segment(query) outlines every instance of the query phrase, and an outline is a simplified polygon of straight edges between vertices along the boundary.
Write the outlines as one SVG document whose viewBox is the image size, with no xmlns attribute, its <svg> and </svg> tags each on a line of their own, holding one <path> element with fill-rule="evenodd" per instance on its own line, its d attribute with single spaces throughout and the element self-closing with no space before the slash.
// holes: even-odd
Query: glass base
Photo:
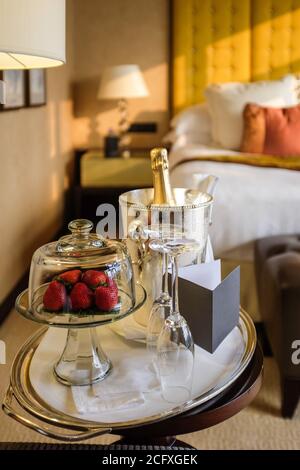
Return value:
<svg viewBox="0 0 300 470">
<path fill-rule="evenodd" d="M 191 389 L 179 385 L 169 386 L 168 385 L 164 386 L 163 380 L 162 382 L 162 395 L 164 399 L 168 402 L 173 403 L 179 403 L 177 404 L 188 402 L 191 398 Z"/>
<path fill-rule="evenodd" d="M 54 374 L 57 380 L 63 384 L 69 386 L 77 386 L 90 385 L 104 379 L 110 373 L 112 366 L 109 360 L 101 348 L 97 332 L 94 328 L 87 328 L 83 329 L 69 329 L 65 346 L 62 355 L 54 367 Z"/>
</svg>

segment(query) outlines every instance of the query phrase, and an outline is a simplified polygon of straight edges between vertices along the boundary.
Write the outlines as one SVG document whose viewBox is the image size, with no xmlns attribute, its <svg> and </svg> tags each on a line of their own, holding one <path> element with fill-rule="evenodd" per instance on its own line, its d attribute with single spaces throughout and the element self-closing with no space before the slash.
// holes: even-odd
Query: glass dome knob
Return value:
<svg viewBox="0 0 300 470">
<path fill-rule="evenodd" d="M 77 219 L 72 221 L 68 225 L 68 227 L 71 232 L 71 234 L 61 237 L 58 241 L 56 248 L 56 252 L 73 253 L 79 254 L 80 251 L 82 251 L 82 255 L 85 255 L 87 250 L 92 251 L 98 250 L 107 246 L 106 241 L 101 235 L 90 233 L 93 228 L 93 223 L 86 219 Z"/>
<path fill-rule="evenodd" d="M 93 224 L 90 220 L 86 219 L 77 219 L 72 221 L 68 224 L 68 228 L 72 234 L 76 236 L 81 235 L 81 236 L 88 235 L 91 231 L 93 228 Z"/>
</svg>

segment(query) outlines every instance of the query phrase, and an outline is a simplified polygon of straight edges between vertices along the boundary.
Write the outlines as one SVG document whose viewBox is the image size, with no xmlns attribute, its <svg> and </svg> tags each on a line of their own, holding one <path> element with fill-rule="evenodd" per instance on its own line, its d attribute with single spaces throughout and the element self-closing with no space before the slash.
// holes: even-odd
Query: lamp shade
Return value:
<svg viewBox="0 0 300 470">
<path fill-rule="evenodd" d="M 105 69 L 102 75 L 98 92 L 98 99 L 111 99 L 136 98 L 145 97 L 149 95 L 149 92 L 140 69 L 138 65 L 118 65 L 120 66 L 115 66 Z"/>
<path fill-rule="evenodd" d="M 20 69 L 53 67 L 65 63 L 65 0 L 0 0 L 0 69 Z"/>
</svg>

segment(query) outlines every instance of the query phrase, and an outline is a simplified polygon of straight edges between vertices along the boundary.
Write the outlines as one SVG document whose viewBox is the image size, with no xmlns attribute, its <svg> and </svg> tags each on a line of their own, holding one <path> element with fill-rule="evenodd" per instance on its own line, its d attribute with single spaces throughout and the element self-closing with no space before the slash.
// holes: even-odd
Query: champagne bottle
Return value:
<svg viewBox="0 0 300 470">
<path fill-rule="evenodd" d="M 151 161 L 153 176 L 153 181 L 154 191 L 153 204 L 158 205 L 175 205 L 175 201 L 170 183 L 169 173 L 169 169 L 168 154 L 167 149 L 163 148 L 153 148 L 150 153 L 151 157 Z"/>
</svg>

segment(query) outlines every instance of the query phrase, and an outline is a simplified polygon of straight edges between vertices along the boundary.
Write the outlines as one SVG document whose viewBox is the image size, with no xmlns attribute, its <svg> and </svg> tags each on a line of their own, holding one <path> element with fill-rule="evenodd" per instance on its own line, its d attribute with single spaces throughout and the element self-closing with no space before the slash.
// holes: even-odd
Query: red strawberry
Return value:
<svg viewBox="0 0 300 470">
<path fill-rule="evenodd" d="M 107 282 L 107 278 L 104 272 L 102 271 L 91 270 L 87 270 L 83 275 L 82 280 L 87 286 L 91 288 L 95 288 L 101 285 L 105 285 Z"/>
<path fill-rule="evenodd" d="M 73 310 L 83 310 L 87 309 L 91 307 L 93 303 L 93 292 L 82 282 L 78 282 L 73 288 L 70 294 L 71 305 Z"/>
<path fill-rule="evenodd" d="M 81 277 L 81 271 L 77 269 L 78 270 L 70 270 L 62 273 L 57 276 L 57 280 L 61 281 L 68 285 L 73 285 L 80 281 Z"/>
<path fill-rule="evenodd" d="M 117 305 L 118 301 L 118 290 L 117 286 L 100 286 L 96 289 L 95 294 L 95 300 L 97 307 L 101 310 L 106 311 L 110 311 Z"/>
<path fill-rule="evenodd" d="M 107 282 L 106 280 L 107 286 L 116 288 L 117 290 L 117 284 L 115 280 L 114 279 L 107 276 L 106 275 Z"/>
<path fill-rule="evenodd" d="M 43 297 L 43 301 L 45 309 L 52 311 L 58 311 L 62 309 L 66 303 L 66 296 L 67 298 L 65 286 L 61 283 L 55 280 L 50 283 L 45 292 Z"/>
</svg>

